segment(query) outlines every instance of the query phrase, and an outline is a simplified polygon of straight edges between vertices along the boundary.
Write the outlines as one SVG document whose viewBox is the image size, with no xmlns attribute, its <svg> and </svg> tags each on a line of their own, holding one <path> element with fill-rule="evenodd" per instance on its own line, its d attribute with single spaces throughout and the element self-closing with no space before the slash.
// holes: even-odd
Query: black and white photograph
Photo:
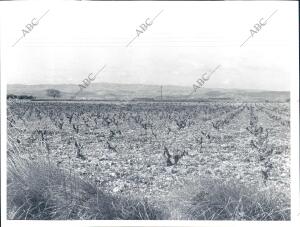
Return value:
<svg viewBox="0 0 300 227">
<path fill-rule="evenodd" d="M 299 24 L 298 1 L 71 1 L 6 1 L 0 1 L 1 95 L 1 219 L 5 226 L 38 226 L 42 225 L 73 226 L 234 226 L 258 224 L 262 226 L 298 226 L 300 216 L 299 183 Z"/>
</svg>

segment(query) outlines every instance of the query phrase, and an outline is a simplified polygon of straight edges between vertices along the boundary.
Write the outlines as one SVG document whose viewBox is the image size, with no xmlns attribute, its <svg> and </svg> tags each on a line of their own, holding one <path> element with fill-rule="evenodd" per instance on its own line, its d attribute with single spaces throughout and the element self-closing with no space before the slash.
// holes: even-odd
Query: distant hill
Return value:
<svg viewBox="0 0 300 227">
<path fill-rule="evenodd" d="M 206 88 L 199 88 L 196 92 L 189 96 L 193 92 L 192 87 L 174 86 L 168 85 L 170 86 L 163 86 L 163 100 L 196 100 L 209 101 L 211 100 L 216 101 L 220 100 L 233 101 L 277 101 L 282 102 L 288 100 L 290 97 L 290 92 L 286 91 L 274 91 L 252 90 L 228 89 L 222 89 L 218 88 L 214 89 Z M 147 101 L 152 100 L 161 100 L 161 87 L 157 85 L 129 84 L 99 83 L 93 83 L 77 95 L 76 99 L 122 100 L 143 100 Z M 27 85 L 15 84 L 7 86 L 8 94 L 21 95 L 31 95 L 39 99 L 44 99 L 48 98 L 46 90 L 49 89 L 55 89 L 61 91 L 61 99 L 69 99 L 79 91 L 78 85 L 59 84 L 55 85 L 46 84 L 38 85 Z"/>
</svg>

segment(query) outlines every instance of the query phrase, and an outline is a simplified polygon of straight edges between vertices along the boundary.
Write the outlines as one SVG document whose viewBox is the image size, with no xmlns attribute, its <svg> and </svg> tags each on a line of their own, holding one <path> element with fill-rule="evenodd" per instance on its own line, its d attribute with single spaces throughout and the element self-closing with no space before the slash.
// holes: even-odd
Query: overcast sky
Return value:
<svg viewBox="0 0 300 227">
<path fill-rule="evenodd" d="M 281 90 L 289 90 L 291 76 L 297 73 L 298 32 L 297 19 L 297 2 L 221 2 L 191 2 L 187 3 L 171 2 L 80 2 L 50 5 L 36 3 L 32 4 L 16 2 L 7 6 L 1 5 L 1 56 L 2 76 L 6 77 L 9 84 L 58 84 L 78 84 L 90 74 L 96 72 L 106 64 L 105 69 L 99 74 L 94 82 L 135 83 L 192 86 L 199 77 L 204 73 L 214 69 L 218 65 L 222 65 L 204 85 L 210 88 L 227 88 Z M 148 28 L 127 47 L 126 46 L 136 35 L 136 30 L 147 18 L 151 19 L 162 10 L 163 11 Z M 241 47 L 240 46 L 250 35 L 250 30 L 262 17 L 264 22 L 275 10 L 276 12 L 262 29 L 252 37 Z M 13 47 L 11 46 L 23 35 L 22 30 L 32 19 L 41 17 L 48 9 L 49 11 L 32 30 Z"/>
</svg>

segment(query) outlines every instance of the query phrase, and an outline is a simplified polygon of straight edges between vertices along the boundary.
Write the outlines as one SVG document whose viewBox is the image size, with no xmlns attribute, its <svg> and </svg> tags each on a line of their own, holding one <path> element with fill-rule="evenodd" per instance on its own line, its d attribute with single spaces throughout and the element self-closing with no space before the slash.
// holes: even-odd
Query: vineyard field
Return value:
<svg viewBox="0 0 300 227">
<path fill-rule="evenodd" d="M 7 125 L 8 135 L 8 156 L 16 156 L 34 161 L 44 157 L 60 169 L 89 182 L 107 193 L 119 196 L 140 196 L 154 203 L 159 202 L 166 206 L 176 203 L 174 196 L 180 197 L 181 191 L 186 189 L 193 182 L 203 179 L 218 179 L 227 184 L 231 182 L 238 182 L 244 185 L 255 185 L 258 191 L 263 191 L 271 188 L 286 195 L 288 199 L 285 203 L 289 206 L 290 177 L 290 110 L 289 103 L 256 103 L 208 102 L 198 103 L 176 102 L 137 102 L 123 103 L 119 102 L 109 103 L 78 101 L 80 102 L 37 102 L 33 101 L 13 102 L 8 101 Z M 175 217 L 174 210 L 171 215 L 171 219 L 185 219 L 186 216 Z"/>
</svg>

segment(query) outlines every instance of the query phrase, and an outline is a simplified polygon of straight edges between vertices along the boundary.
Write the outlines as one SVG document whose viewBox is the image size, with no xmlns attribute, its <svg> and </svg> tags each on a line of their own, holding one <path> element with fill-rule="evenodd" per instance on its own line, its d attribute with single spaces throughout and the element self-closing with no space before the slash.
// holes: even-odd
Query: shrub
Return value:
<svg viewBox="0 0 300 227">
<path fill-rule="evenodd" d="M 48 89 L 46 90 L 47 96 L 55 98 L 57 97 L 61 97 L 61 95 L 62 95 L 60 91 L 55 89 Z"/>
<path fill-rule="evenodd" d="M 266 188 L 265 190 L 259 191 L 258 187 L 253 185 L 246 185 L 236 181 L 231 181 L 225 182 L 218 179 L 209 179 L 204 177 L 198 182 L 189 183 L 189 186 L 177 191 L 175 196 L 178 204 L 181 204 L 179 212 L 174 212 L 181 215 L 180 219 L 199 220 L 274 220 L 290 220 L 290 201 L 288 196 L 271 188 Z"/>
<path fill-rule="evenodd" d="M 31 95 L 30 96 L 28 95 L 20 95 L 20 96 L 12 94 L 8 94 L 7 97 L 7 99 L 26 99 L 31 100 L 35 99 L 35 97 Z"/>
<path fill-rule="evenodd" d="M 19 97 L 17 95 L 9 94 L 7 95 L 7 99 L 17 99 Z"/>
<path fill-rule="evenodd" d="M 77 177 L 72 173 L 67 172 L 59 168 L 48 160 L 41 158 L 37 160 L 30 160 L 23 158 L 10 156 L 8 160 L 8 196 L 7 200 L 8 208 L 8 219 L 12 219 L 51 220 L 56 219 L 60 220 L 79 219 L 83 219 L 88 220 L 92 219 L 111 220 L 115 219 L 138 220 L 146 220 L 163 219 L 165 214 L 158 208 L 144 199 L 136 199 L 114 196 L 108 193 L 105 193 L 92 184 Z"/>
</svg>

